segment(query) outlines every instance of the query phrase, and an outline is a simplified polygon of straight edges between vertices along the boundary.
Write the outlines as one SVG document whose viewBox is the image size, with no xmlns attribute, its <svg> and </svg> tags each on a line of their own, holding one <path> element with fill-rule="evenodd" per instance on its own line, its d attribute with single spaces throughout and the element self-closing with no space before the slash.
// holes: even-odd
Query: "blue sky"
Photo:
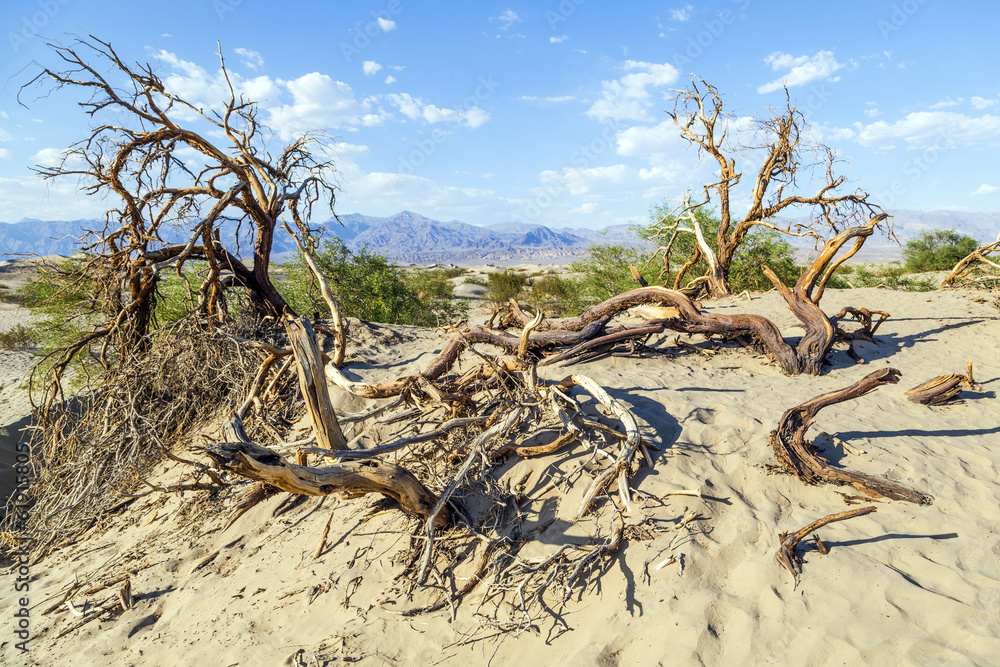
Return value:
<svg viewBox="0 0 1000 667">
<path fill-rule="evenodd" d="M 436 219 L 485 224 L 514 221 L 591 228 L 645 219 L 650 205 L 712 180 L 712 169 L 681 141 L 667 114 L 673 89 L 684 87 L 692 74 L 716 86 L 738 120 L 784 102 L 783 83 L 810 123 L 811 136 L 835 148 L 851 188 L 862 188 L 888 209 L 1000 211 L 1000 46 L 994 35 L 1000 15 L 996 3 L 927 1 L 806 3 L 725 0 L 710 3 L 577 0 L 499 3 L 382 1 L 271 3 L 258 0 L 176 0 L 170 3 L 66 0 L 7 0 L 0 8 L 4 89 L 0 104 L 0 220 L 97 218 L 105 203 L 76 194 L 75 183 L 44 184 L 28 168 L 49 161 L 87 134 L 88 122 L 70 92 L 21 95 L 27 109 L 16 102 L 18 87 L 55 60 L 44 40 L 68 44 L 75 35 L 93 34 L 111 44 L 127 60 L 157 63 L 160 75 L 173 88 L 210 107 L 221 101 L 216 41 L 242 91 L 260 102 L 261 114 L 281 140 L 309 130 L 326 130 L 334 139 L 341 184 L 337 212 L 385 215 L 408 209 Z"/>
</svg>

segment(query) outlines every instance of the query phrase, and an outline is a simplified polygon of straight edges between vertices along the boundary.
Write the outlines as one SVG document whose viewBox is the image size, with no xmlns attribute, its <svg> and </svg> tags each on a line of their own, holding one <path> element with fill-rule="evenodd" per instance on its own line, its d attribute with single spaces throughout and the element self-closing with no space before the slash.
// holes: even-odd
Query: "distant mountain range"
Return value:
<svg viewBox="0 0 1000 667">
<path fill-rule="evenodd" d="M 558 260 L 584 254 L 592 243 L 639 243 L 636 235 L 629 225 L 620 225 L 601 230 L 574 228 L 554 229 L 540 225 L 511 223 L 477 226 L 458 221 L 439 222 L 408 210 L 389 217 L 374 217 L 357 214 L 339 215 L 341 225 L 332 220 L 322 225 L 325 232 L 341 238 L 350 249 L 357 250 L 364 246 L 373 251 L 386 254 L 393 261 L 407 263 Z M 84 229 L 100 228 L 101 222 L 95 220 L 49 221 L 26 219 L 16 223 L 0 223 L 0 259 L 8 259 L 21 254 L 72 254 L 79 246 L 78 238 Z M 897 236 L 904 241 L 930 229 L 953 229 L 983 242 L 995 240 L 1000 228 L 1000 213 L 972 213 L 949 211 L 929 212 L 898 210 L 892 212 Z M 899 256 L 899 247 L 891 244 L 882 236 L 870 238 L 860 259 L 891 259 Z M 279 262 L 284 254 L 294 251 L 294 244 L 286 234 L 279 233 L 275 235 L 274 252 Z M 181 242 L 183 235 L 179 230 L 174 241 Z"/>
</svg>

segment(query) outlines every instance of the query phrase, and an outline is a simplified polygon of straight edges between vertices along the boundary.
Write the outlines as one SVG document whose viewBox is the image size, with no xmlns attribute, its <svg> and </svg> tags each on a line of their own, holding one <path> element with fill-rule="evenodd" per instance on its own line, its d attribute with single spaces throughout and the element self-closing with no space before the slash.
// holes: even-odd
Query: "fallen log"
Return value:
<svg viewBox="0 0 1000 667">
<path fill-rule="evenodd" d="M 338 465 L 319 467 L 300 466 L 290 462 L 271 450 L 251 442 L 225 442 L 208 445 L 206 451 L 216 467 L 227 472 L 266 483 L 289 493 L 316 496 L 336 494 L 345 498 L 352 498 L 376 492 L 395 500 L 403 510 L 427 520 L 436 511 L 433 525 L 438 528 L 446 527 L 452 519 L 448 506 L 437 507 L 439 499 L 423 485 L 414 475 L 399 465 L 375 460 L 359 461 L 346 461 Z"/>
<path fill-rule="evenodd" d="M 805 439 L 806 432 L 820 410 L 831 405 L 862 396 L 885 384 L 898 382 L 900 374 L 896 369 L 888 368 L 871 373 L 857 382 L 843 389 L 818 396 L 785 412 L 779 423 L 778 428 L 770 434 L 770 442 L 778 460 L 785 469 L 807 484 L 828 483 L 851 486 L 872 497 L 878 498 L 882 497 L 925 505 L 933 504 L 933 497 L 862 473 L 833 467 L 823 458 L 815 453 L 811 443 Z"/>
<path fill-rule="evenodd" d="M 779 535 L 782 544 L 776 554 L 777 559 L 793 576 L 797 586 L 802 567 L 803 559 L 795 552 L 799 542 L 812 532 L 828 524 L 861 516 L 877 511 L 877 507 L 869 506 L 826 516 L 811 523 L 799 530 L 791 534 L 784 532 Z M 822 553 L 828 553 L 828 550 L 819 538 L 815 536 L 817 547 Z"/>
</svg>

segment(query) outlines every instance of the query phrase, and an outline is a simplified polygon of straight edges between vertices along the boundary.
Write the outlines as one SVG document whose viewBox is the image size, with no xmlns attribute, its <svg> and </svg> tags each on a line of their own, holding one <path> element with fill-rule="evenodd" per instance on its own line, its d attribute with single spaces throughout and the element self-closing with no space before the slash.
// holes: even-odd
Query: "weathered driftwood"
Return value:
<svg viewBox="0 0 1000 667">
<path fill-rule="evenodd" d="M 443 529 L 451 520 L 448 507 L 436 507 L 439 499 L 413 475 L 399 465 L 372 460 L 360 462 L 348 461 L 335 466 L 316 467 L 298 466 L 271 450 L 251 442 L 228 442 L 209 445 L 206 450 L 216 467 L 227 472 L 267 483 L 289 493 L 316 496 L 335 494 L 349 498 L 376 492 L 393 499 L 406 511 L 426 519 L 436 510 L 433 526 Z"/>
<path fill-rule="evenodd" d="M 304 318 L 285 317 L 285 326 L 291 347 L 295 356 L 299 380 L 303 398 L 312 421 L 318 444 L 321 448 L 339 450 L 346 449 L 346 439 L 341 429 L 331 402 L 321 353 L 318 347 L 315 335 L 308 320 Z"/>
<path fill-rule="evenodd" d="M 777 560 L 792 574 L 797 585 L 801 571 L 802 558 L 795 552 L 800 541 L 814 531 L 828 524 L 861 516 L 877 511 L 876 507 L 869 506 L 826 516 L 813 522 L 793 533 L 782 532 L 779 536 L 782 544 L 776 554 Z M 818 549 L 823 553 L 829 553 L 818 536 L 814 536 L 816 540 Z"/>
<path fill-rule="evenodd" d="M 963 385 L 973 390 L 975 384 L 972 373 L 973 367 L 972 361 L 968 361 L 966 374 L 951 374 L 938 376 L 929 380 L 906 392 L 907 399 L 912 402 L 935 406 L 939 405 L 959 403 L 956 397 L 961 393 Z"/>
<path fill-rule="evenodd" d="M 926 505 L 933 503 L 933 497 L 892 483 L 887 480 L 835 467 L 814 452 L 811 443 L 805 439 L 805 433 L 820 410 L 831 405 L 862 396 L 884 384 L 898 382 L 900 373 L 896 369 L 888 368 L 871 373 L 857 382 L 843 389 L 821 395 L 787 411 L 780 420 L 777 430 L 771 432 L 770 441 L 777 459 L 785 468 L 807 484 L 828 483 L 851 486 L 872 497 L 883 497 Z"/>
</svg>

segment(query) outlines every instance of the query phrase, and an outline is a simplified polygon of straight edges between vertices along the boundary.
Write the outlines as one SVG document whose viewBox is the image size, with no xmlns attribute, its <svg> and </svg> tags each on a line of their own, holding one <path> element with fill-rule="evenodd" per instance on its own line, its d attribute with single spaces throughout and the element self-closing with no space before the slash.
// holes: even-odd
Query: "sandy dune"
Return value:
<svg viewBox="0 0 1000 667">
<path fill-rule="evenodd" d="M 823 377 L 785 377 L 765 358 L 737 348 L 714 354 L 602 359 L 569 368 L 541 368 L 541 378 L 556 381 L 572 371 L 590 375 L 635 412 L 645 441 L 656 446 L 653 469 L 640 468 L 631 481 L 637 503 L 628 523 L 658 527 L 651 535 L 626 540 L 605 571 L 561 608 L 556 594 L 546 598 L 558 615 L 542 615 L 519 635 L 499 633 L 476 614 L 482 591 L 474 590 L 457 608 L 406 619 L 398 613 L 430 598 L 407 601 L 394 555 L 405 547 L 416 522 L 392 511 L 359 523 L 377 497 L 319 503 L 314 497 L 279 519 L 270 516 L 285 494 L 269 498 L 222 531 L 232 511 L 230 501 L 208 501 L 203 492 L 143 497 L 82 540 L 33 567 L 31 664 L 188 665 L 411 664 L 569 665 L 804 664 L 897 665 L 994 664 L 1000 654 L 1000 415 L 1000 313 L 992 295 L 970 291 L 907 293 L 874 290 L 828 291 L 823 304 L 828 313 L 848 304 L 890 311 L 876 343 L 856 346 L 865 363 L 857 364 L 840 345 Z M 898 502 L 876 502 L 878 512 L 819 530 L 830 554 L 804 546 L 805 568 L 798 588 L 774 558 L 781 532 L 795 530 L 819 517 L 847 509 L 840 487 L 807 487 L 789 474 L 776 474 L 768 435 L 786 409 L 888 365 L 902 371 L 902 382 L 821 412 L 809 435 L 833 463 L 890 479 L 936 497 L 929 508 Z M 346 372 L 356 379 L 380 380 L 419 370 L 441 348 L 442 336 L 422 329 L 381 327 L 352 348 Z M 131 570 L 135 606 L 110 622 L 83 624 L 64 605 L 44 617 L 74 580 L 89 582 Z M 588 539 L 594 526 L 570 522 L 576 487 L 531 504 L 523 521 L 534 526 L 553 521 L 523 557 L 552 555 L 562 545 Z M 962 370 L 973 359 L 980 389 L 963 391 L 964 404 L 932 409 L 905 401 L 904 391 L 933 376 Z M 500 463 L 494 474 L 502 483 L 525 478 L 529 492 L 586 455 L 579 444 L 571 455 Z M 772 318 L 791 337 L 796 322 L 773 291 L 748 302 L 740 298 L 705 304 L 717 312 L 757 312 Z M 19 418 L 8 379 L 0 379 L 0 425 Z M 110 597 L 112 590 L 83 594 L 83 586 L 71 599 L 78 610 Z M 333 515 L 328 548 L 315 560 L 312 555 L 331 510 Z M 5 665 L 23 661 L 7 635 L 0 650 Z M 341 409 L 356 411 L 371 403 L 341 394 L 334 397 Z M 20 356 L 0 357 L 5 378 L 17 377 Z M 0 608 L 13 609 L 16 594 L 3 587 Z M 671 527 L 693 510 L 700 517 L 678 531 Z M 679 489 L 699 489 L 702 496 L 665 495 Z M 166 465 L 162 480 L 176 479 L 177 470 Z M 681 562 L 656 569 L 673 554 Z M 838 441 L 864 453 L 851 455 Z"/>
</svg>

